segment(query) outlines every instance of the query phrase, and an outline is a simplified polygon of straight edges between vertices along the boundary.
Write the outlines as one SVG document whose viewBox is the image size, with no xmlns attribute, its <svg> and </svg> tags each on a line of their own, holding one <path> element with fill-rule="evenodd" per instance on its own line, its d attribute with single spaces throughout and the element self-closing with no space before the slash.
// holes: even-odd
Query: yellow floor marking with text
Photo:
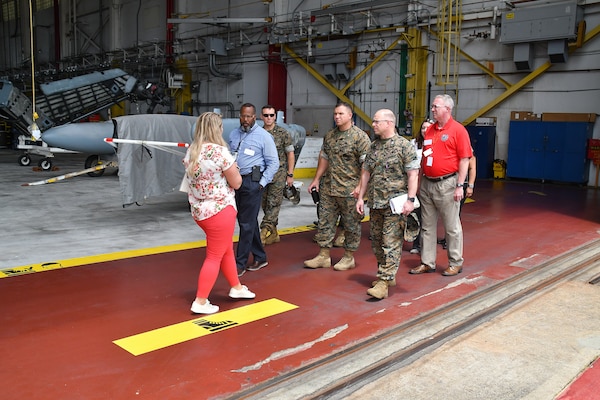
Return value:
<svg viewBox="0 0 600 400">
<path fill-rule="evenodd" d="M 136 356 L 194 339 L 231 328 L 298 308 L 296 305 L 295 305 L 274 298 L 234 309 L 175 324 L 113 341 L 117 345 Z"/>
</svg>

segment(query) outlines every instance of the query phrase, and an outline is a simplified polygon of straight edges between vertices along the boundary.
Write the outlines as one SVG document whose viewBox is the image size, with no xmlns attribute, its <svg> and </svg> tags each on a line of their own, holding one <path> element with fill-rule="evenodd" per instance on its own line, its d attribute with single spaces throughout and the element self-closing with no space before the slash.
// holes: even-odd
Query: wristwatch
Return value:
<svg viewBox="0 0 600 400">
<path fill-rule="evenodd" d="M 415 197 L 409 197 L 408 196 L 407 201 L 409 201 L 413 203 L 415 202 Z"/>
<path fill-rule="evenodd" d="M 474 189 L 472 188 L 474 188 L 474 184 L 468 184 L 468 188 Z"/>
<path fill-rule="evenodd" d="M 287 177 L 293 177 L 293 173 L 289 173 L 288 172 Z"/>
<path fill-rule="evenodd" d="M 462 188 L 464 185 L 464 183 L 457 183 L 456 186 L 458 188 Z"/>
</svg>

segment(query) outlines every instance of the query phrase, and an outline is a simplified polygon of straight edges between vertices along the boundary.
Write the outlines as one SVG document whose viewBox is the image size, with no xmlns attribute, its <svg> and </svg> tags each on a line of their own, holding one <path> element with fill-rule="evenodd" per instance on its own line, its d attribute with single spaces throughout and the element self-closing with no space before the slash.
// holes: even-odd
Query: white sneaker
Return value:
<svg viewBox="0 0 600 400">
<path fill-rule="evenodd" d="M 239 289 L 231 288 L 229 292 L 229 297 L 236 299 L 252 299 L 256 297 L 255 293 L 252 292 L 244 285 L 243 284 L 241 289 Z"/>
<path fill-rule="evenodd" d="M 218 312 L 219 308 L 219 306 L 211 304 L 208 298 L 205 304 L 201 304 L 194 300 L 191 307 L 191 311 L 196 314 L 212 314 Z"/>
<path fill-rule="evenodd" d="M 420 253 L 420 249 L 415 247 L 414 247 L 410 250 L 410 254 L 418 254 Z"/>
</svg>

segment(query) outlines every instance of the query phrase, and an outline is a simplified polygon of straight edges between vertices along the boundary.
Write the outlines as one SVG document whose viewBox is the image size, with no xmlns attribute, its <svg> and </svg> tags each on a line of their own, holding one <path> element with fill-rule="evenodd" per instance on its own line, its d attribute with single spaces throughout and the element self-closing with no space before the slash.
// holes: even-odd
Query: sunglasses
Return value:
<svg viewBox="0 0 600 400">
<path fill-rule="evenodd" d="M 263 114 L 263 117 L 273 117 L 276 115 L 274 114 Z"/>
</svg>

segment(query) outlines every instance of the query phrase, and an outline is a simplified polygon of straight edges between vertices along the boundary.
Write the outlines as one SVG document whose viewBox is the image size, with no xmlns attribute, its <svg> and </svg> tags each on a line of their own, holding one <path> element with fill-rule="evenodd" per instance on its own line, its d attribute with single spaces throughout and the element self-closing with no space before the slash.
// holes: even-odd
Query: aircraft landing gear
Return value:
<svg viewBox="0 0 600 400">
<path fill-rule="evenodd" d="M 38 162 L 38 166 L 44 171 L 48 171 L 52 169 L 53 165 L 52 159 L 49 157 L 44 157 Z M 28 154 L 24 154 L 20 156 L 19 155 L 18 161 L 19 165 L 23 166 L 27 166 L 31 165 L 32 161 L 32 157 Z"/>
<path fill-rule="evenodd" d="M 24 154 L 20 156 L 19 155 L 18 161 L 19 165 L 24 166 L 28 166 L 30 165 L 32 161 L 30 156 L 28 154 Z"/>
<path fill-rule="evenodd" d="M 47 171 L 51 170 L 53 165 L 51 158 L 46 157 L 46 158 L 41 159 L 38 164 L 38 165 L 42 170 Z"/>
<path fill-rule="evenodd" d="M 85 163 L 85 167 L 86 169 L 95 167 L 103 164 L 105 163 L 101 160 L 99 155 L 91 155 L 86 159 Z M 98 169 L 100 170 L 86 173 L 91 177 L 99 177 L 103 175 L 105 171 L 105 169 Z"/>
</svg>

